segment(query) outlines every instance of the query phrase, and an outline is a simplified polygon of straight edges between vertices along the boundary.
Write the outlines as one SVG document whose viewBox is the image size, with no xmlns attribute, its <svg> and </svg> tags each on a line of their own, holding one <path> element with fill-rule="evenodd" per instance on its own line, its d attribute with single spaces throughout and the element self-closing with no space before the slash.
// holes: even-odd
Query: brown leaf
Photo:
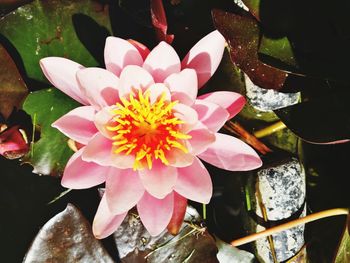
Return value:
<svg viewBox="0 0 350 263">
<path fill-rule="evenodd" d="M 28 92 L 27 88 L 15 64 L 10 56 L 2 45 L 0 43 L 0 113 L 6 120 L 12 112 L 14 107 L 19 108 L 21 105 Z"/>
<path fill-rule="evenodd" d="M 67 208 L 47 222 L 37 235 L 27 253 L 23 262 L 26 263 L 33 262 L 37 263 L 58 262 L 63 262 L 67 263 L 74 262 L 114 262 L 105 250 L 99 241 L 95 239 L 91 231 L 91 226 L 76 207 L 70 204 L 68 204 Z"/>
<path fill-rule="evenodd" d="M 127 263 L 141 263 L 145 262 L 152 263 L 166 262 L 207 263 L 217 263 L 218 261 L 216 256 L 217 252 L 217 248 L 214 240 L 208 232 L 204 228 L 199 225 L 200 219 L 199 215 L 194 208 L 188 206 L 185 218 L 185 222 L 192 222 L 193 226 L 189 223 L 183 224 L 178 235 L 174 237 L 165 230 L 163 233 L 155 237 L 151 237 L 147 231 L 143 226 L 138 216 L 132 213 L 128 215 L 122 224 L 114 234 L 114 236 L 122 262 Z"/>
</svg>

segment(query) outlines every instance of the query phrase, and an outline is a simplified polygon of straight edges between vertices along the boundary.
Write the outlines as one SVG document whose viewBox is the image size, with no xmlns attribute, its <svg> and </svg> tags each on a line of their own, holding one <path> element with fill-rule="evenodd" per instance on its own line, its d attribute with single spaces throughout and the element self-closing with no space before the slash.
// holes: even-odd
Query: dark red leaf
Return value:
<svg viewBox="0 0 350 263">
<path fill-rule="evenodd" d="M 226 12 L 219 10 L 213 10 L 212 13 L 215 27 L 224 35 L 228 43 L 232 62 L 234 63 L 247 74 L 253 83 L 263 88 L 270 89 L 280 90 L 283 86 L 288 74 L 284 71 L 271 67 L 261 62 L 258 57 L 259 39 L 260 29 L 257 20 L 249 14 L 243 15 L 239 15 Z"/>
</svg>

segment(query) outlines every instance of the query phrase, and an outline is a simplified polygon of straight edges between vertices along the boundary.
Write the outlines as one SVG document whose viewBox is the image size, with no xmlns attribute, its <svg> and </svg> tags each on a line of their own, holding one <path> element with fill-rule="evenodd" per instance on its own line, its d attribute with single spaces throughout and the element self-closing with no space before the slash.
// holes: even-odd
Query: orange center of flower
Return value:
<svg viewBox="0 0 350 263">
<path fill-rule="evenodd" d="M 190 139 L 191 136 L 180 132 L 181 125 L 185 123 L 174 115 L 173 108 L 178 101 L 170 102 L 165 101 L 165 93 L 152 104 L 151 104 L 148 90 L 143 93 L 140 90 L 137 96 L 130 94 L 129 99 L 121 98 L 121 103 L 116 103 L 117 109 L 112 110 L 114 115 L 113 121 L 113 125 L 107 126 L 107 129 L 115 133 L 113 137 L 114 153 L 116 154 L 135 155 L 135 160 L 133 170 L 141 169 L 146 165 L 150 170 L 155 159 L 160 159 L 163 164 L 170 165 L 167 156 L 174 148 L 180 149 L 187 154 L 188 150 L 184 145 L 184 140 Z"/>
</svg>

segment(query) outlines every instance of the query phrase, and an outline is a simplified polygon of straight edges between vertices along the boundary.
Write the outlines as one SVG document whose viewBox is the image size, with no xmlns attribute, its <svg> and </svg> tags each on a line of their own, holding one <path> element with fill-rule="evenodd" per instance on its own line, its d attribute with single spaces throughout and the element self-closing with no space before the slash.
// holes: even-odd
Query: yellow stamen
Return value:
<svg viewBox="0 0 350 263">
<path fill-rule="evenodd" d="M 140 89 L 138 92 L 132 93 L 126 98 L 121 98 L 121 103 L 116 103 L 116 108 L 111 111 L 114 123 L 110 122 L 106 128 L 112 135 L 113 145 L 115 146 L 114 153 L 117 154 L 134 155 L 135 159 L 133 166 L 134 170 L 147 168 L 152 170 L 153 160 L 160 160 L 164 165 L 169 165 L 168 157 L 175 148 L 187 153 L 188 151 L 183 140 L 189 140 L 191 136 L 182 132 L 182 126 L 185 122 L 174 115 L 173 108 L 179 101 L 168 102 L 165 92 L 156 101 L 151 104 L 149 90 L 143 93 Z"/>
</svg>

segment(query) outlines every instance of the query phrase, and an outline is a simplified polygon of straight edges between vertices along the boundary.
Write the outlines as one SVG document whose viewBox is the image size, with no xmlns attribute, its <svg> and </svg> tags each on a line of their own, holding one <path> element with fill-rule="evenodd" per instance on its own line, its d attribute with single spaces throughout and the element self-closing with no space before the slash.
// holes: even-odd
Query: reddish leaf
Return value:
<svg viewBox="0 0 350 263">
<path fill-rule="evenodd" d="M 280 90 L 283 86 L 288 74 L 281 70 L 269 66 L 261 62 L 258 57 L 259 39 L 260 29 L 258 23 L 255 18 L 248 14 L 244 15 L 239 15 L 226 12 L 219 10 L 213 10 L 212 13 L 215 27 L 222 33 L 227 40 L 232 61 L 247 74 L 253 83 L 263 88 Z"/>
<path fill-rule="evenodd" d="M 28 91 L 26 86 L 20 75 L 16 66 L 12 59 L 3 46 L 0 43 L 0 113 L 6 120 L 10 115 L 14 108 L 19 108 L 21 105 Z"/>
<path fill-rule="evenodd" d="M 170 44 L 171 44 L 174 38 L 174 35 L 171 35 L 167 34 L 167 28 L 168 28 L 166 16 L 162 0 L 151 0 L 151 13 L 152 23 L 154 27 L 159 41 L 164 41 Z"/>
</svg>

